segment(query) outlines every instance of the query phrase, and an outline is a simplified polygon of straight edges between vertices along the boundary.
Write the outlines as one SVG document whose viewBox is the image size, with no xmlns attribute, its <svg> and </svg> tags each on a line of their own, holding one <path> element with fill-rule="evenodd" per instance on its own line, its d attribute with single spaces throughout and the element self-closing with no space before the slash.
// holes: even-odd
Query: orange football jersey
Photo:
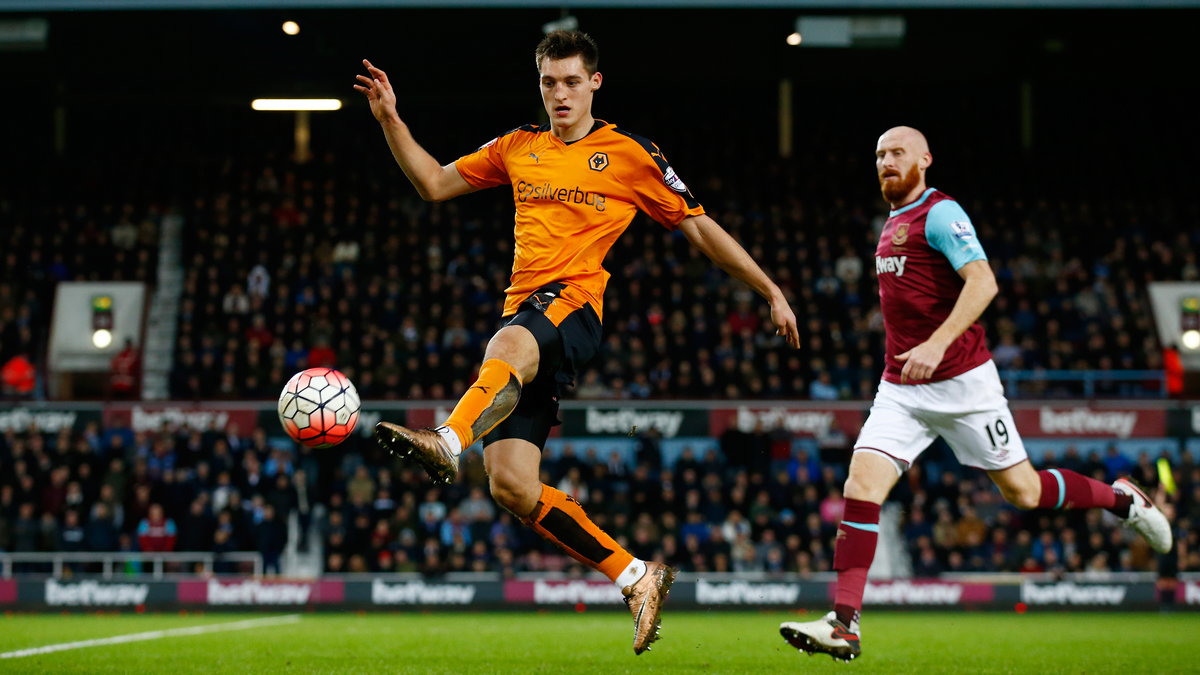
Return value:
<svg viewBox="0 0 1200 675">
<path fill-rule="evenodd" d="M 601 265 L 607 253 L 639 209 L 671 230 L 686 218 L 705 212 L 676 174 L 655 144 L 598 119 L 595 129 L 583 138 L 568 144 L 553 135 L 549 125 L 524 125 L 492 140 L 477 151 L 455 161 L 458 172 L 476 189 L 511 184 L 515 206 L 515 256 L 503 315 L 514 314 L 523 299 L 552 281 L 564 283 L 563 299 L 581 305 L 588 302 L 602 319 L 603 293 L 609 276 Z"/>
</svg>

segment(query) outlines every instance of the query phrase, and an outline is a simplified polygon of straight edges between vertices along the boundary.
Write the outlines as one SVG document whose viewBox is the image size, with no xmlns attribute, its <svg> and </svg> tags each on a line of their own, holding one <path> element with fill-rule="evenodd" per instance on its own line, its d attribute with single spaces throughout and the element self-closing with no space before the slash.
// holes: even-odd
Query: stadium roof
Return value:
<svg viewBox="0 0 1200 675">
<path fill-rule="evenodd" d="M 637 8 L 770 8 L 803 10 L 824 9 L 1038 9 L 1143 9 L 1150 8 L 1179 9 L 1200 7 L 1200 0 L 568 0 L 379 0 L 0 0 L 0 12 L 38 12 L 96 10 L 249 9 L 419 8 L 428 9 L 463 7 L 482 8 Z"/>
</svg>

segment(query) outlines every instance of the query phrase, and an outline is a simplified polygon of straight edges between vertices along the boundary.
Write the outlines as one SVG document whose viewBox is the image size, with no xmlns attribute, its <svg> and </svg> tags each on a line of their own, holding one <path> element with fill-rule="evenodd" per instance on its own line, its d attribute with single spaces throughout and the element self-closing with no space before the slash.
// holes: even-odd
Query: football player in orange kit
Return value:
<svg viewBox="0 0 1200 675">
<path fill-rule="evenodd" d="M 488 142 L 478 150 L 443 167 L 417 143 L 396 110 L 396 97 L 386 73 L 368 62 L 355 88 L 366 96 L 396 160 L 424 200 L 440 201 L 485 188 L 510 184 L 515 204 L 515 256 L 503 314 L 504 325 L 489 341 L 478 377 L 440 428 L 415 430 L 383 421 L 376 428 L 376 439 L 389 451 L 418 461 L 435 481 L 453 482 L 462 450 L 483 437 L 485 466 L 494 500 L 574 558 L 606 575 L 621 588 L 635 621 L 633 652 L 640 655 L 658 638 L 661 606 L 676 573 L 669 566 L 637 559 L 591 521 L 577 501 L 540 481 L 539 464 L 550 428 L 558 423 L 559 393 L 600 350 L 604 289 L 609 276 L 601 264 L 610 248 L 640 209 L 670 230 L 681 230 L 688 240 L 722 269 L 750 286 L 770 303 L 772 324 L 791 346 L 799 347 L 796 319 L 781 291 L 730 235 L 708 216 L 654 143 L 592 116 L 593 95 L 602 85 L 597 46 L 591 37 L 578 31 L 556 31 L 544 37 L 535 52 L 541 93 L 550 124 L 521 126 Z"/>
</svg>

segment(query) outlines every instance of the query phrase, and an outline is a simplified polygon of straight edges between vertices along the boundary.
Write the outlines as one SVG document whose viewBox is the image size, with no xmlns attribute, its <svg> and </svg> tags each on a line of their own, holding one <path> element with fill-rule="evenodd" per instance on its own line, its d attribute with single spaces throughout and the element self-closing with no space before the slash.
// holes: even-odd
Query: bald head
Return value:
<svg viewBox="0 0 1200 675">
<path fill-rule="evenodd" d="M 925 137 L 919 130 L 905 126 L 898 126 L 888 130 L 878 138 L 876 153 L 876 167 L 883 197 L 894 207 L 907 203 L 915 199 L 925 190 L 925 172 L 932 162 L 932 157 Z"/>
<path fill-rule="evenodd" d="M 917 155 L 929 154 L 929 146 L 926 138 L 923 133 L 914 128 L 906 126 L 897 126 L 886 131 L 879 139 L 877 148 L 882 148 L 886 146 L 903 146 L 910 152 Z"/>
</svg>

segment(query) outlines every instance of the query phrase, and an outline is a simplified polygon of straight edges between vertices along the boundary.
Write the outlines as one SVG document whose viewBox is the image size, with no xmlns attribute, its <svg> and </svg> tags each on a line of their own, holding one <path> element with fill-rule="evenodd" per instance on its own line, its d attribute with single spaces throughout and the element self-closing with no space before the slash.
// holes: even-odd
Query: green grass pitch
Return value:
<svg viewBox="0 0 1200 675">
<path fill-rule="evenodd" d="M 847 666 L 822 655 L 807 657 L 787 646 L 776 632 L 779 621 L 815 618 L 783 613 L 678 612 L 665 614 L 663 639 L 648 653 L 636 658 L 630 649 L 631 619 L 609 610 L 581 613 L 304 613 L 296 623 L 234 631 L 174 637 L 0 660 L 0 673 L 36 672 L 217 673 L 279 672 L 320 673 L 781 673 L 809 672 L 912 673 L 1135 673 L 1200 672 L 1200 614 L 1036 613 L 1018 614 L 872 612 L 865 618 L 863 657 Z M 241 613 L 121 615 L 6 615 L 0 618 L 0 652 L 143 632 L 247 620 L 272 615 Z"/>
</svg>

